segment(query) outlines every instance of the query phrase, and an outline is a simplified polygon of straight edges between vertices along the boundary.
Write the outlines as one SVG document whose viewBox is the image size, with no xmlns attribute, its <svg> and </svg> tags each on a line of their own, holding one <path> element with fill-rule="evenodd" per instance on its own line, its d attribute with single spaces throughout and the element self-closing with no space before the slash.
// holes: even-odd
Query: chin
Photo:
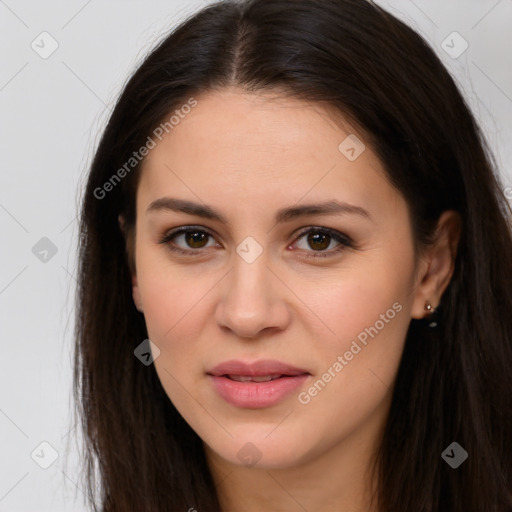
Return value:
<svg viewBox="0 0 512 512">
<path fill-rule="evenodd" d="M 240 435 L 224 444 L 220 445 L 214 443 L 213 446 L 209 444 L 210 449 L 214 451 L 216 455 L 232 464 L 243 467 L 259 469 L 284 469 L 291 468 L 300 464 L 303 459 L 307 458 L 307 454 L 304 450 L 304 444 L 298 441 L 295 443 L 290 440 L 276 436 L 274 439 L 266 438 L 258 431 L 258 435 Z"/>
</svg>

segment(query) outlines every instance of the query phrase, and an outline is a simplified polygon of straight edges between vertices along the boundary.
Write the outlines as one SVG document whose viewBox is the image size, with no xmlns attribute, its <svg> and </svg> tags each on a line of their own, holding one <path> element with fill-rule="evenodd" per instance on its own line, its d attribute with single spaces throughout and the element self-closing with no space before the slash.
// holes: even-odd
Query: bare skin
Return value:
<svg viewBox="0 0 512 512">
<path fill-rule="evenodd" d="M 437 242 L 420 257 L 415 253 L 407 204 L 402 196 L 387 180 L 381 163 L 368 144 L 353 162 L 337 147 L 351 133 L 364 142 L 364 136 L 346 122 L 337 123 L 322 106 L 303 103 L 293 99 L 226 89 L 197 97 L 198 104 L 146 157 L 138 190 L 133 298 L 145 318 L 149 337 L 161 352 L 154 365 L 170 400 L 203 441 L 223 512 L 255 511 L 367 512 L 377 510 L 369 501 L 375 482 L 369 470 L 389 409 L 393 385 L 411 318 L 425 318 L 425 303 L 436 307 L 451 277 L 459 231 L 457 214 L 445 211 L 439 222 Z M 233 406 L 217 394 L 206 371 L 228 359 L 254 360 L 275 359 L 306 370 L 311 374 L 300 388 L 275 405 L 256 409 Z M 274 217 L 279 209 L 329 201 L 343 202 L 361 208 L 334 214 L 311 214 L 276 223 Z M 165 208 L 147 209 L 155 201 L 165 196 L 209 205 L 223 216 L 227 223 Z M 328 234 L 316 241 L 304 233 L 308 227 L 329 228 L 351 239 L 347 246 Z M 263 252 L 249 264 L 236 249 L 251 236 Z M 346 354 L 372 325 L 375 331 L 352 357 Z M 170 241 L 159 243 L 167 232 L 188 225 L 193 234 L 179 234 Z M 326 385 L 315 392 L 310 390 L 319 379 Z M 184 255 L 171 251 L 172 245 L 190 252 Z M 251 462 L 240 455 L 249 451 Z"/>
</svg>

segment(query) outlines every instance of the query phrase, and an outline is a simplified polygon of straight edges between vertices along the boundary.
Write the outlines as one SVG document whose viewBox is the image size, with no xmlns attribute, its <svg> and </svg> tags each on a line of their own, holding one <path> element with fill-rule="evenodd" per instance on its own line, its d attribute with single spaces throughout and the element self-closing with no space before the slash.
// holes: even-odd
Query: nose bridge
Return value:
<svg viewBox="0 0 512 512">
<path fill-rule="evenodd" d="M 260 254 L 254 257 L 254 247 L 249 247 L 247 253 L 240 255 L 240 252 L 247 249 L 247 245 L 241 243 L 237 250 L 237 254 L 234 258 L 233 267 L 230 278 L 229 294 L 230 308 L 236 307 L 238 312 L 245 318 L 255 317 L 269 307 L 270 297 L 272 291 L 269 285 L 269 276 L 272 275 L 267 266 L 269 264 L 268 257 L 268 253 L 264 251 Z"/>
<path fill-rule="evenodd" d="M 254 240 L 245 239 L 236 249 L 236 253 L 233 257 L 233 267 L 224 283 L 216 314 L 218 324 L 228 327 L 240 336 L 247 337 L 254 336 L 264 328 L 281 326 L 285 320 L 285 307 L 278 295 L 279 291 L 274 285 L 275 278 L 273 272 L 267 267 L 271 265 L 268 253 Z"/>
</svg>

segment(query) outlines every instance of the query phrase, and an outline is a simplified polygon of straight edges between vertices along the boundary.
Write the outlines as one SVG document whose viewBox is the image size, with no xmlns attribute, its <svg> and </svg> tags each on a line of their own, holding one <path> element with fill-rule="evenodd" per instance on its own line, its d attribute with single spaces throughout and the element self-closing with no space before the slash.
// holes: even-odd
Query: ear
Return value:
<svg viewBox="0 0 512 512">
<path fill-rule="evenodd" d="M 425 308 L 427 303 L 431 304 L 432 308 L 437 308 L 443 294 L 449 283 L 454 271 L 454 264 L 461 232 L 461 218 L 458 212 L 451 210 L 443 212 L 440 217 L 436 228 L 433 245 L 428 246 L 419 264 L 419 269 L 412 307 L 411 316 L 416 319 L 420 319 L 429 315 Z"/>
<path fill-rule="evenodd" d="M 142 300 L 135 269 L 132 269 L 132 294 L 133 300 L 137 310 L 140 312 L 143 312 L 143 305 Z M 120 214 L 118 217 L 119 226 L 126 240 L 127 235 L 125 227 L 125 220 L 124 216 Z"/>
<path fill-rule="evenodd" d="M 125 234 L 126 236 L 125 224 L 126 224 L 124 216 L 121 214 L 119 214 L 118 217 L 118 221 L 120 229 L 124 236 Z"/>
<path fill-rule="evenodd" d="M 143 313 L 143 305 L 141 296 L 140 291 L 137 280 L 136 274 L 132 275 L 132 295 L 134 303 L 136 307 L 139 312 Z"/>
</svg>

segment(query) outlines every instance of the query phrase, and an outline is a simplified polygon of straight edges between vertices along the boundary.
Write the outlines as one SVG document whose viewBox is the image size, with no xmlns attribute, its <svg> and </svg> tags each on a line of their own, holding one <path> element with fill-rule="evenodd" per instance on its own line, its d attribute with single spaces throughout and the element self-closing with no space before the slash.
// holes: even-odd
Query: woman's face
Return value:
<svg viewBox="0 0 512 512">
<path fill-rule="evenodd" d="M 346 124 L 343 130 L 320 105 L 311 105 L 291 99 L 271 99 L 268 94 L 250 95 L 228 88 L 197 97 L 197 104 L 146 156 L 137 195 L 134 298 L 145 317 L 149 338 L 161 351 L 153 364 L 169 399 L 206 444 L 208 452 L 234 464 L 272 468 L 290 468 L 350 443 L 366 443 L 383 427 L 410 317 L 420 307 L 410 220 L 404 197 L 386 181 L 382 165 L 371 148 L 357 143 L 354 134 L 364 143 L 363 136 Z M 235 360 L 250 365 L 267 359 L 274 362 L 251 368 L 235 365 L 214 370 L 221 363 Z M 188 231 L 160 241 L 176 228 L 184 228 Z"/>
</svg>

